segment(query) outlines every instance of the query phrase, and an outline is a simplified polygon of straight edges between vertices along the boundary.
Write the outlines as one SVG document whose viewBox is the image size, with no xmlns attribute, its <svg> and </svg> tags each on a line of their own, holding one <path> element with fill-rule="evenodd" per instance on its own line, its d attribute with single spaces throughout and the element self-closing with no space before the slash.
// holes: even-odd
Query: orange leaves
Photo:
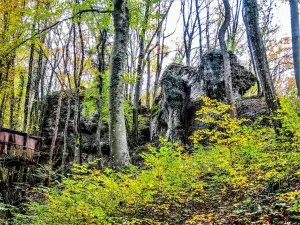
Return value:
<svg viewBox="0 0 300 225">
<path fill-rule="evenodd" d="M 291 38 L 289 37 L 284 37 L 278 40 L 273 40 L 269 41 L 268 45 L 268 49 L 267 56 L 270 68 L 270 71 L 277 89 L 283 89 L 284 87 L 285 82 L 285 78 L 291 74 L 288 71 L 292 69 L 293 65 L 293 61 L 291 43 Z"/>
</svg>

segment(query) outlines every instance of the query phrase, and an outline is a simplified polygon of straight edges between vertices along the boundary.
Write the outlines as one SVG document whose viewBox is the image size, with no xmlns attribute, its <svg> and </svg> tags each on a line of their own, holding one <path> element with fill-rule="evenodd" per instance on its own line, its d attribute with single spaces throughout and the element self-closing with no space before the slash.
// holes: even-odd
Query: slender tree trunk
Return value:
<svg viewBox="0 0 300 225">
<path fill-rule="evenodd" d="M 67 165 L 68 151 L 67 146 L 67 140 L 68 130 L 69 122 L 70 118 L 71 104 L 70 96 L 68 96 L 67 108 L 67 112 L 65 124 L 64 129 L 63 136 L 64 134 L 63 140 L 63 144 L 62 161 L 62 165 L 61 163 L 62 169 L 62 174 L 65 174 Z"/>
<path fill-rule="evenodd" d="M 23 75 L 20 75 L 20 84 L 18 88 L 18 91 L 15 106 L 16 104 L 16 111 L 17 117 L 20 117 L 22 114 L 21 109 L 22 101 L 22 97 L 25 84 L 25 79 Z M 14 128 L 18 127 L 16 123 L 15 125 L 16 127 Z M 20 128 L 23 125 L 22 122 Z"/>
<path fill-rule="evenodd" d="M 38 53 L 38 62 L 37 60 L 38 65 L 37 70 L 37 74 L 36 78 L 34 82 L 34 98 L 31 109 L 30 114 L 30 123 L 32 128 L 33 128 L 32 132 L 35 134 L 37 134 L 40 117 L 41 114 L 39 112 L 40 105 L 41 103 L 40 99 L 41 93 L 38 91 L 40 90 L 39 88 L 43 74 L 43 63 L 44 53 L 42 47 L 40 47 Z M 44 44 L 46 37 L 44 34 L 40 41 Z"/>
<path fill-rule="evenodd" d="M 0 108 L 0 126 L 3 126 L 4 120 L 5 108 L 5 104 L 7 95 L 6 91 L 3 95 L 4 95 L 2 98 Z"/>
<path fill-rule="evenodd" d="M 142 30 L 141 34 L 139 36 L 140 40 L 139 47 L 139 53 L 137 70 L 137 74 L 135 84 L 135 89 L 133 105 L 133 132 L 134 138 L 137 143 L 138 140 L 138 130 L 139 124 L 138 117 L 138 113 L 140 106 L 141 81 L 143 74 L 144 63 L 143 61 L 145 57 L 145 40 L 146 30 L 145 26 Z M 144 17 L 144 21 L 143 22 L 144 26 L 148 24 L 149 12 L 150 7 L 150 3 L 151 2 L 147 1 L 146 6 Z"/>
<path fill-rule="evenodd" d="M 206 42 L 207 48 L 209 51 L 210 47 L 210 34 L 209 30 L 210 26 L 210 4 L 207 0 L 206 3 L 206 13 L 207 11 L 206 18 Z"/>
<path fill-rule="evenodd" d="M 232 29 L 229 31 L 231 31 L 228 37 L 230 38 L 231 45 L 230 46 L 230 51 L 235 52 L 237 44 L 236 43 L 236 36 L 238 28 L 240 15 L 241 4 L 241 0 L 236 0 L 236 7 L 234 16 L 232 25 Z"/>
<path fill-rule="evenodd" d="M 53 156 L 56 143 L 58 133 L 60 117 L 61 113 L 62 97 L 62 91 L 60 91 L 58 101 L 56 112 L 56 115 L 54 127 L 52 139 L 49 154 L 49 165 L 52 167 Z"/>
<path fill-rule="evenodd" d="M 223 2 L 225 10 L 225 19 L 219 31 L 218 37 L 221 50 L 223 55 L 224 69 L 224 76 L 225 88 L 227 103 L 231 105 L 234 108 L 231 110 L 231 114 L 234 118 L 236 115 L 236 111 L 234 107 L 234 100 L 232 84 L 231 70 L 230 59 L 230 55 L 227 49 L 225 41 L 225 34 L 230 24 L 231 17 L 229 0 L 223 0 Z"/>
<path fill-rule="evenodd" d="M 140 50 L 138 60 L 137 72 L 136 77 L 134 89 L 133 108 L 133 133 L 134 139 L 137 143 L 138 139 L 138 122 L 139 124 L 138 117 L 138 112 L 140 104 L 140 95 L 141 83 L 141 79 L 143 75 L 143 69 L 142 71 L 143 66 L 143 62 L 145 54 L 144 51 L 144 39 L 143 35 L 140 35 L 140 42 L 139 46 Z"/>
<path fill-rule="evenodd" d="M 147 80 L 146 95 L 146 105 L 149 110 L 150 107 L 150 90 L 151 74 L 151 65 L 150 54 L 148 54 L 147 59 Z"/>
<path fill-rule="evenodd" d="M 32 83 L 33 69 L 33 63 L 34 57 L 35 45 L 36 44 L 32 43 L 30 49 L 30 54 L 28 70 L 28 79 L 26 88 L 25 101 L 24 110 L 24 114 L 23 131 L 25 132 L 27 131 L 28 123 L 28 118 L 30 103 L 30 96 Z"/>
<path fill-rule="evenodd" d="M 71 111 L 71 97 L 72 93 L 71 88 L 71 83 L 70 74 L 68 69 L 69 57 L 69 43 L 68 41 L 65 49 L 64 66 L 64 74 L 67 74 L 67 79 L 68 85 L 65 86 L 69 87 L 69 90 L 66 90 L 67 102 L 67 113 L 64 127 L 63 136 L 63 143 L 62 160 L 61 164 L 62 172 L 63 176 L 66 172 L 67 170 L 67 161 L 69 153 L 68 152 L 67 138 L 68 134 L 69 123 Z M 71 38 L 73 28 L 75 25 L 72 26 L 69 33 L 69 38 Z"/>
<path fill-rule="evenodd" d="M 258 7 L 257 0 L 244 0 L 245 19 L 245 23 L 247 24 L 249 31 L 249 37 L 251 45 L 253 48 L 253 52 L 255 63 L 257 67 L 257 71 L 261 81 L 266 103 L 271 114 L 271 115 L 275 115 L 277 110 L 280 109 L 280 104 L 276 94 L 275 89 L 271 77 L 268 64 L 265 46 L 264 45 L 260 31 L 259 25 L 258 14 Z M 282 126 L 278 120 L 273 120 L 273 123 L 276 133 L 279 134 L 279 128 Z"/>
<path fill-rule="evenodd" d="M 114 36 L 113 48 L 111 53 L 110 74 L 109 101 L 109 111 L 110 119 L 109 123 L 110 139 L 110 147 L 111 155 L 110 153 L 111 163 L 112 167 L 117 169 L 121 168 L 130 164 L 130 159 L 127 142 L 127 135 L 125 123 L 124 108 L 123 102 L 124 100 L 123 92 L 124 84 L 124 69 L 127 51 L 128 40 L 129 32 L 129 12 L 126 0 L 115 0 L 114 5 L 113 18 L 115 31 Z"/>
<path fill-rule="evenodd" d="M 254 58 L 252 45 L 251 45 L 249 32 L 248 25 L 249 24 L 245 23 L 245 20 L 244 9 L 242 14 L 246 30 L 247 41 L 248 45 L 249 52 L 251 60 L 252 68 L 253 66 L 254 73 L 257 79 L 257 88 L 258 86 L 257 95 L 258 97 L 262 97 L 263 95 L 261 84 L 260 76 L 258 75 L 257 68 Z"/>
<path fill-rule="evenodd" d="M 46 112 L 49 106 L 46 99 L 48 97 L 46 97 L 44 103 L 42 105 L 41 117 L 39 125 L 40 128 L 44 127 L 43 126 L 44 121 Z M 55 71 L 54 72 L 53 68 L 50 74 L 49 82 L 47 86 L 46 92 L 46 96 L 48 96 L 50 95 L 51 89 L 53 82 L 54 75 Z M 55 53 L 54 56 L 54 68 L 56 67 L 58 59 L 57 58 L 57 53 Z M 42 133 L 42 129 L 40 129 L 39 134 L 40 137 Z"/>
<path fill-rule="evenodd" d="M 108 31 L 104 30 L 100 32 L 100 35 L 99 46 L 97 50 L 98 52 L 98 72 L 100 73 L 98 79 L 98 87 L 99 93 L 97 102 L 98 112 L 98 116 L 97 137 L 97 153 L 96 157 L 98 161 L 97 160 L 97 165 L 98 169 L 102 169 L 103 167 L 103 156 L 101 147 L 102 147 L 101 139 L 102 119 L 103 96 L 103 74 L 104 76 L 106 70 L 105 59 L 105 53 L 107 38 L 107 32 Z"/>
<path fill-rule="evenodd" d="M 161 67 L 160 69 L 161 63 L 161 48 L 163 48 L 163 46 L 161 46 L 161 31 L 160 29 L 157 33 L 157 52 L 156 65 L 157 65 L 155 78 L 153 90 L 153 96 L 152 98 L 153 104 L 157 96 L 157 92 L 159 79 L 160 73 Z"/>
<path fill-rule="evenodd" d="M 186 62 L 186 65 L 189 66 L 191 65 L 191 58 L 192 44 L 194 37 L 195 30 L 197 21 L 197 19 L 196 18 L 193 22 L 192 15 L 194 12 L 194 6 L 193 4 L 194 0 L 188 0 L 190 1 L 185 0 L 181 0 L 181 11 L 183 23 L 183 34 L 184 46 Z M 188 9 L 187 11 L 186 3 L 188 3 Z M 197 5 L 197 0 L 196 3 Z M 197 12 L 197 7 L 196 10 Z M 187 15 L 185 14 L 188 13 Z"/>
<path fill-rule="evenodd" d="M 80 68 L 78 74 L 76 72 L 76 42 L 75 44 L 76 38 L 76 34 L 75 25 L 73 30 L 74 34 L 74 65 L 74 70 L 75 92 L 75 96 L 74 125 L 75 146 L 74 155 L 74 162 L 77 163 L 81 164 L 82 163 L 81 150 L 81 139 L 80 118 L 81 114 L 80 103 L 80 86 L 84 63 L 84 45 L 81 27 L 81 23 L 78 23 L 78 28 L 80 41 L 81 49 L 81 57 Z"/>
<path fill-rule="evenodd" d="M 200 58 L 201 59 L 203 55 L 203 51 L 202 40 L 203 42 L 202 38 L 203 40 L 202 35 L 202 28 L 201 23 L 200 12 L 200 8 L 199 1 L 201 0 L 196 0 L 196 15 L 198 24 L 199 34 L 199 52 Z M 199 61 L 200 62 L 201 60 L 199 60 Z"/>
<path fill-rule="evenodd" d="M 15 69 L 14 67 L 16 55 L 15 51 L 9 58 L 9 63 L 7 69 L 7 76 L 8 74 L 11 78 L 10 77 L 10 82 L 12 86 L 11 90 L 10 107 L 10 129 L 15 129 L 15 119 L 16 121 L 15 112 L 15 107 L 16 103 L 15 90 L 14 86 L 15 74 Z"/>
<path fill-rule="evenodd" d="M 299 17 L 298 4 L 298 0 L 289 0 L 290 4 L 291 24 L 292 40 L 293 56 L 294 66 L 294 70 L 296 81 L 298 93 L 298 97 L 300 97 L 300 44 Z"/>
</svg>

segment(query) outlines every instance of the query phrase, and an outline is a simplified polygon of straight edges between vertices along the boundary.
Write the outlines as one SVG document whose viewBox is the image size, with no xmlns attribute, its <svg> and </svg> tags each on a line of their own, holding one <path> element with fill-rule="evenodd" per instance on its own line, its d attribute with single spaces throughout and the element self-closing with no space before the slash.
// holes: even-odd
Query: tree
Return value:
<svg viewBox="0 0 300 225">
<path fill-rule="evenodd" d="M 234 99 L 232 85 L 231 69 L 230 60 L 230 55 L 227 49 L 225 41 L 225 34 L 230 24 L 231 16 L 230 9 L 230 5 L 228 0 L 223 0 L 223 2 L 225 10 L 225 19 L 219 31 L 218 38 L 219 38 L 219 42 L 223 57 L 224 69 L 224 77 L 226 96 L 227 102 L 230 106 L 234 107 Z M 232 112 L 231 114 L 234 118 L 236 115 L 236 111 L 233 107 Z"/>
<path fill-rule="evenodd" d="M 155 36 L 160 32 L 163 24 L 167 17 L 169 11 L 174 1 L 175 0 L 171 0 L 167 6 L 165 12 L 161 15 L 163 16 L 159 17 L 157 26 L 153 33 L 149 35 L 149 40 L 146 46 L 145 45 L 145 41 L 144 41 L 146 34 L 147 29 L 146 29 L 150 19 L 151 12 L 148 10 L 150 10 L 151 2 L 150 0 L 146 0 L 145 10 L 144 15 L 144 19 L 142 23 L 142 30 L 140 35 L 139 33 L 139 52 L 137 69 L 135 89 L 134 93 L 133 106 L 133 132 L 135 141 L 138 141 L 138 129 L 139 125 L 138 116 L 138 111 L 140 104 L 141 88 L 141 84 L 143 73 L 145 66 L 145 57 L 146 53 L 150 54 L 149 53 L 152 42 L 153 41 Z M 158 5 L 158 10 L 160 13 L 160 6 L 161 2 L 159 0 Z"/>
<path fill-rule="evenodd" d="M 263 94 L 262 91 L 261 85 L 260 76 L 258 76 L 257 68 L 255 62 L 253 53 L 253 49 L 250 40 L 249 30 L 247 24 L 245 22 L 245 16 L 244 9 L 242 14 L 244 23 L 245 23 L 246 33 L 248 48 L 249 53 L 252 66 L 254 73 L 257 79 L 257 88 L 258 86 L 257 95 L 258 97 L 262 97 Z"/>
<path fill-rule="evenodd" d="M 145 63 L 143 62 L 145 57 L 145 45 L 146 29 L 148 24 L 149 16 L 150 4 L 150 0 L 147 0 L 145 4 L 146 4 L 145 9 L 144 20 L 142 25 L 143 27 L 141 33 L 140 35 L 139 33 L 139 51 L 138 62 L 136 80 L 134 93 L 133 106 L 133 132 L 135 140 L 136 141 L 138 141 L 138 123 L 139 125 L 138 118 L 138 111 L 140 103 L 141 82 L 142 77 L 143 75 L 144 65 Z"/>
<path fill-rule="evenodd" d="M 294 70 L 296 81 L 298 92 L 298 97 L 300 97 L 300 35 L 299 20 L 298 1 L 299 0 L 289 0 L 290 5 L 291 23 L 292 40 L 293 56 L 294 66 Z"/>
<path fill-rule="evenodd" d="M 199 3 L 200 0 L 197 0 L 195 1 L 196 5 L 196 17 L 198 25 L 199 33 L 199 54 L 200 58 L 202 58 L 203 52 L 203 47 L 202 43 L 203 39 L 202 34 L 202 27 L 201 22 L 200 11 L 201 11 L 200 9 L 201 5 L 205 2 L 203 1 L 202 0 L 200 6 Z"/>
<path fill-rule="evenodd" d="M 28 72 L 28 79 L 26 89 L 25 99 L 24 112 L 24 116 L 23 131 L 25 132 L 27 131 L 28 123 L 28 118 L 30 102 L 30 95 L 32 83 L 33 66 L 35 46 L 34 42 L 32 42 L 31 45 L 30 50 L 30 54 Z M 35 27 L 33 24 L 33 29 L 34 31 Z"/>
<path fill-rule="evenodd" d="M 183 31 L 184 47 L 185 51 L 186 65 L 189 66 L 191 65 L 191 60 L 192 44 L 195 37 L 197 25 L 197 19 L 192 16 L 194 12 L 194 0 L 181 0 L 181 11 L 183 22 Z M 199 10 L 196 4 L 196 10 L 198 11 Z M 198 23 L 199 29 L 200 27 Z"/>
<path fill-rule="evenodd" d="M 98 74 L 98 85 L 99 95 L 97 100 L 98 116 L 97 137 L 97 143 L 98 147 L 97 152 L 97 157 L 98 161 L 97 165 L 99 169 L 103 167 L 102 159 L 103 157 L 101 147 L 101 136 L 102 122 L 103 96 L 103 77 L 105 73 L 106 69 L 105 56 L 105 51 L 107 42 L 107 38 L 108 34 L 107 30 L 102 30 L 98 33 L 100 33 L 99 38 L 99 42 L 97 46 L 97 60 L 98 66 L 97 64 Z"/>
<path fill-rule="evenodd" d="M 269 69 L 268 61 L 267 60 L 266 49 L 263 42 L 260 30 L 258 19 L 258 7 L 257 0 L 244 0 L 243 5 L 245 16 L 245 25 L 248 29 L 249 41 L 253 50 L 253 54 L 258 75 L 260 78 L 265 99 L 268 109 L 271 115 L 275 115 L 277 110 L 280 108 L 280 104 L 275 92 L 275 89 L 271 77 Z M 274 120 L 273 124 L 277 134 L 280 127 L 279 121 Z"/>
<path fill-rule="evenodd" d="M 127 49 L 129 32 L 129 18 L 130 18 L 126 0 L 114 0 L 113 22 L 115 30 L 114 37 L 113 47 L 111 55 L 110 70 L 109 102 L 109 115 L 110 119 L 109 123 L 110 145 L 110 155 L 111 163 L 112 167 L 117 168 L 121 168 L 128 165 L 130 162 L 130 158 L 128 148 L 127 139 L 127 135 L 125 123 L 124 112 L 124 103 L 123 105 L 124 97 L 124 91 L 123 93 L 124 85 L 124 68 L 126 60 Z"/>
</svg>

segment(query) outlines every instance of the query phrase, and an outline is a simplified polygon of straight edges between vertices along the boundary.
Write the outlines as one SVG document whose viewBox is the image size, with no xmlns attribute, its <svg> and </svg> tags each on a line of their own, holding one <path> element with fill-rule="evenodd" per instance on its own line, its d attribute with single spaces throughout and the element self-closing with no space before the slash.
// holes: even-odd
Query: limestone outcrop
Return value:
<svg viewBox="0 0 300 225">
<path fill-rule="evenodd" d="M 151 133 L 151 141 L 160 136 L 164 136 L 171 141 L 178 141 L 185 142 L 187 138 L 194 131 L 201 128 L 201 124 L 195 120 L 195 112 L 200 109 L 202 104 L 198 96 L 205 96 L 222 101 L 226 100 L 223 68 L 223 58 L 221 52 L 217 51 L 213 51 L 205 54 L 202 58 L 201 64 L 198 68 L 180 65 L 181 64 L 172 64 L 167 67 L 162 75 L 161 82 L 161 95 L 155 101 L 151 122 L 150 135 Z M 245 92 L 251 88 L 255 83 L 255 79 L 253 75 L 242 66 L 238 62 L 237 58 L 234 54 L 230 54 L 232 74 L 234 96 L 236 100 L 241 98 Z"/>
</svg>

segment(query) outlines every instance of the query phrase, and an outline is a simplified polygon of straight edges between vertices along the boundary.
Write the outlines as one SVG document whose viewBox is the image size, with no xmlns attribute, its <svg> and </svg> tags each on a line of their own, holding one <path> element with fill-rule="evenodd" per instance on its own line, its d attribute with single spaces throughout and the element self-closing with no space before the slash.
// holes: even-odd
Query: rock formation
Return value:
<svg viewBox="0 0 300 225">
<path fill-rule="evenodd" d="M 150 142 L 149 135 L 152 141 L 156 139 L 160 136 L 164 136 L 171 141 L 180 141 L 184 144 L 193 131 L 203 128 L 203 124 L 195 120 L 195 112 L 200 109 L 202 104 L 198 96 L 206 96 L 223 101 L 225 100 L 225 92 L 224 77 L 222 72 L 223 66 L 223 58 L 220 52 L 214 51 L 205 54 L 202 59 L 201 65 L 197 68 L 190 67 L 177 64 L 172 64 L 167 67 L 162 75 L 161 84 L 161 94 L 155 101 L 152 111 L 152 117 L 150 121 L 150 135 L 148 125 L 141 130 L 141 143 Z M 241 99 L 241 97 L 249 88 L 255 84 L 255 79 L 252 74 L 239 64 L 235 55 L 231 54 L 231 61 L 234 95 L 237 100 L 237 111 L 239 117 L 245 117 L 254 120 L 259 116 L 266 113 L 266 106 L 262 100 L 253 98 Z M 93 118 L 81 117 L 82 147 L 83 158 L 87 161 L 92 161 L 95 157 L 97 149 L 96 143 L 97 115 Z M 48 106 L 45 115 L 45 119 L 42 127 L 43 147 L 44 151 L 48 151 L 50 147 L 52 138 L 59 93 L 54 93 L 46 99 Z M 63 131 L 65 124 L 67 109 L 67 98 L 64 96 L 62 104 L 59 132 L 55 152 L 55 158 L 58 163 L 61 158 L 63 143 Z M 69 122 L 67 140 L 68 150 L 71 161 L 75 142 L 73 128 L 74 103 L 71 100 L 71 114 Z M 104 154 L 109 154 L 109 147 L 108 126 L 104 122 L 102 133 L 103 150 Z M 131 147 L 131 154 L 133 158 L 138 158 L 138 153 L 135 154 L 136 144 L 132 144 L 129 137 L 129 143 Z M 147 113 L 142 110 L 140 113 L 147 115 Z"/>
<path fill-rule="evenodd" d="M 97 125 L 97 114 L 92 118 L 88 118 L 84 116 L 81 116 L 80 124 L 82 140 L 81 142 L 83 161 L 90 161 L 94 160 L 96 155 L 97 149 L 96 137 Z M 47 104 L 44 121 L 42 127 L 42 135 L 43 139 L 42 148 L 43 152 L 45 152 L 45 160 L 47 160 L 47 152 L 49 151 L 53 134 L 54 125 L 58 102 L 59 94 L 60 93 L 56 92 L 48 96 L 46 102 Z M 57 136 L 56 146 L 54 154 L 55 160 L 60 163 L 63 145 L 63 132 L 66 120 L 67 110 L 68 105 L 67 102 L 67 97 L 64 97 L 62 101 L 61 116 L 59 124 L 58 137 Z M 70 119 L 68 125 L 67 146 L 69 154 L 69 159 L 72 160 L 75 142 L 74 131 L 73 132 L 74 120 L 74 101 L 72 98 L 71 103 Z M 108 154 L 109 150 L 108 127 L 107 123 L 103 123 L 103 128 L 101 132 L 102 138 L 102 148 L 104 153 Z"/>
<path fill-rule="evenodd" d="M 223 58 L 221 52 L 213 51 L 205 54 L 202 59 L 201 64 L 199 68 L 195 68 L 178 64 L 172 64 L 167 67 L 162 75 L 161 84 L 161 96 L 155 100 L 155 104 L 153 108 L 153 116 L 151 120 L 151 141 L 160 136 L 164 136 L 171 141 L 178 141 L 185 142 L 187 137 L 195 130 L 201 128 L 201 124 L 195 120 L 195 112 L 201 108 L 201 101 L 197 96 L 205 96 L 222 101 L 225 101 L 225 89 L 223 69 Z M 237 62 L 237 58 L 234 54 L 230 54 L 234 95 L 235 99 L 238 99 L 255 84 L 255 79 L 253 75 Z M 237 109 L 238 113 L 241 110 Z"/>
</svg>

